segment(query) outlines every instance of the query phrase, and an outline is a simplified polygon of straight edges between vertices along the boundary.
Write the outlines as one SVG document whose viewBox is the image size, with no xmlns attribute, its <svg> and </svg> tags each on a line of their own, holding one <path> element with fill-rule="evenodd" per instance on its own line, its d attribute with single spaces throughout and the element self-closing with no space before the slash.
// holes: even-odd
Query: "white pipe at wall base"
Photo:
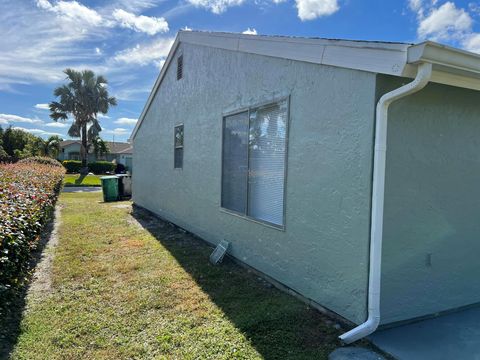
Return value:
<svg viewBox="0 0 480 360">
<path fill-rule="evenodd" d="M 418 91 L 425 87 L 431 78 L 432 70 L 432 64 L 428 63 L 421 63 L 418 66 L 416 78 L 411 82 L 383 95 L 378 102 L 376 108 L 376 123 L 372 197 L 371 229 L 370 244 L 369 286 L 368 293 L 368 318 L 364 323 L 347 332 L 340 336 L 340 339 L 347 344 L 351 343 L 371 334 L 376 330 L 380 322 L 380 294 L 383 227 L 384 197 L 386 154 L 388 111 L 389 105 L 395 101 Z"/>
</svg>

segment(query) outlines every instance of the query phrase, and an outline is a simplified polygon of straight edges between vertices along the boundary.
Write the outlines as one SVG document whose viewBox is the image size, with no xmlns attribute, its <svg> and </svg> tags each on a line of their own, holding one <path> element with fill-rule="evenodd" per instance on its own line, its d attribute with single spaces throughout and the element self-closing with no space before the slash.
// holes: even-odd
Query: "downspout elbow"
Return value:
<svg viewBox="0 0 480 360">
<path fill-rule="evenodd" d="M 380 321 L 380 316 L 378 315 L 376 316 L 369 316 L 367 320 L 363 323 L 357 327 L 343 334 L 339 337 L 342 342 L 349 344 L 356 341 L 361 339 L 371 334 L 378 328 Z"/>
</svg>

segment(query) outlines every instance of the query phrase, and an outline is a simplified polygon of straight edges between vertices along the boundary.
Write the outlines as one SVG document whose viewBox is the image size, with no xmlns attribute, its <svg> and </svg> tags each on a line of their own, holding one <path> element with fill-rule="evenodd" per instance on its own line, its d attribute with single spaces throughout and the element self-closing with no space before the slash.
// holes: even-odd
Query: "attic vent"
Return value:
<svg viewBox="0 0 480 360">
<path fill-rule="evenodd" d="M 180 80 L 183 76 L 183 55 L 179 55 L 177 59 L 177 80 Z"/>
</svg>

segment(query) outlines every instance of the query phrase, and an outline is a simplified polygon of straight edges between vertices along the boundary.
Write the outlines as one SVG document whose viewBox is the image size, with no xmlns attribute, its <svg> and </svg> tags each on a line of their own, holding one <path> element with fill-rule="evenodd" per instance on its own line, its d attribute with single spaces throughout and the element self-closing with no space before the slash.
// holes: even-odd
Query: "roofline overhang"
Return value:
<svg viewBox="0 0 480 360">
<path fill-rule="evenodd" d="M 180 44 L 185 43 L 222 49 L 325 65 L 402 77 L 414 78 L 419 64 L 424 63 L 432 63 L 432 73 L 431 82 L 476 90 L 480 90 L 480 55 L 429 41 L 416 44 L 388 43 L 365 41 L 279 37 L 225 33 L 186 31 L 179 30 L 164 64 L 128 141 L 132 141 L 141 125 L 147 112 Z"/>
<path fill-rule="evenodd" d="M 474 53 L 429 41 L 427 41 L 409 47 L 407 53 L 407 65 L 406 69 L 417 66 L 422 63 L 428 63 L 432 64 L 432 74 L 431 81 L 437 83 L 476 90 L 480 90 L 480 55 Z"/>
</svg>

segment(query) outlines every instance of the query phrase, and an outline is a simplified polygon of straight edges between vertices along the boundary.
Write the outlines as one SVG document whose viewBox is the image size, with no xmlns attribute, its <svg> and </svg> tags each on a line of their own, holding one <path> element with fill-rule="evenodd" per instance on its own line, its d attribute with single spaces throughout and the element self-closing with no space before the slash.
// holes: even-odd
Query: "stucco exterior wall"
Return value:
<svg viewBox="0 0 480 360">
<path fill-rule="evenodd" d="M 170 68 L 134 140 L 133 198 L 135 203 L 160 215 L 215 244 L 224 239 L 230 241 L 233 256 L 331 310 L 356 323 L 362 322 L 366 316 L 366 291 L 367 287 L 373 131 L 375 89 L 375 74 L 198 46 L 182 44 L 179 51 L 183 52 L 184 78 L 177 82 L 175 60 Z M 282 231 L 225 212 L 220 209 L 221 181 L 222 114 L 290 95 L 290 115 L 286 193 L 286 230 Z M 173 142 L 174 126 L 184 123 L 184 170 L 174 169 Z"/>
<path fill-rule="evenodd" d="M 383 324 L 427 315 L 480 302 L 480 263 L 478 259 L 480 252 L 480 134 L 480 92 L 430 83 L 424 90 L 392 104 L 389 115 L 386 177 L 383 261 L 381 306 Z M 379 94 L 402 84 L 401 79 L 379 76 Z"/>
</svg>

